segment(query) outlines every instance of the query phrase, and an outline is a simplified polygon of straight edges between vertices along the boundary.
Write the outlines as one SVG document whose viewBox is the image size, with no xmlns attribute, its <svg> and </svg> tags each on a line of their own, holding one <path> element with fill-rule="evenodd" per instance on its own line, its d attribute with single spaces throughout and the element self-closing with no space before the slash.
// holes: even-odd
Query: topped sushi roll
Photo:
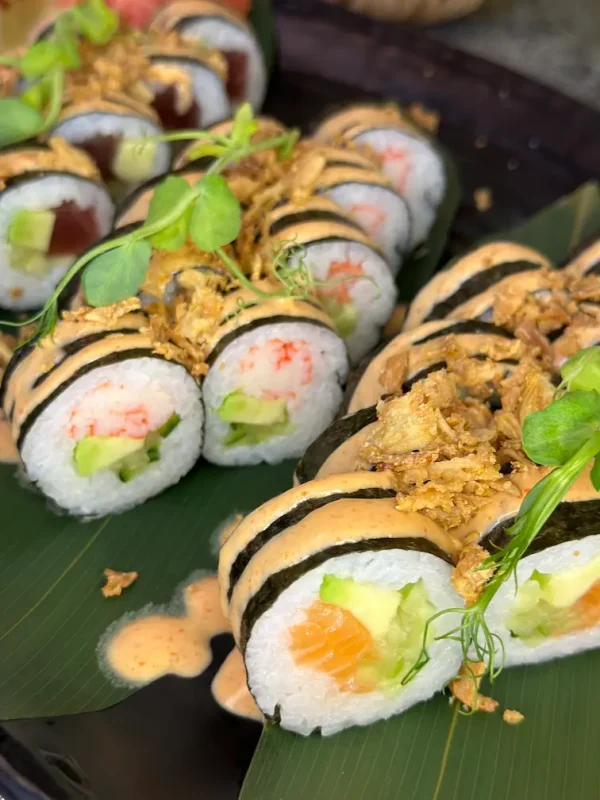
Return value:
<svg viewBox="0 0 600 800">
<path fill-rule="evenodd" d="M 88 309 L 70 315 L 58 324 L 53 336 L 16 351 L 4 374 L 0 392 L 0 401 L 18 448 L 27 478 L 60 508 L 74 515 L 94 516 L 123 511 L 162 491 L 189 471 L 200 455 L 204 417 L 199 384 L 182 365 L 164 358 L 148 330 L 146 317 L 138 313 L 126 313 L 131 304 L 102 311 Z"/>
<path fill-rule="evenodd" d="M 47 144 L 33 143 L 0 151 L 0 307 L 12 310 L 27 310 L 41 307 L 77 256 L 97 239 L 107 234 L 110 229 L 113 210 L 113 204 L 95 165 L 86 153 L 58 138 L 51 138 Z"/>
<path fill-rule="evenodd" d="M 357 105 L 332 115 L 319 126 L 315 135 L 320 140 L 331 142 L 352 142 L 357 146 L 375 154 L 381 161 L 382 169 L 391 181 L 394 189 L 405 198 L 412 215 L 412 227 L 411 244 L 414 247 L 425 239 L 435 219 L 437 210 L 446 192 L 446 174 L 442 158 L 426 137 L 393 106 Z"/>
<path fill-rule="evenodd" d="M 176 31 L 186 40 L 200 43 L 220 51 L 226 59 L 228 68 L 227 91 L 231 104 L 235 107 L 248 100 L 254 110 L 260 109 L 264 100 L 267 82 L 267 73 L 261 48 L 252 30 L 246 21 L 232 9 L 211 0 L 175 0 L 158 12 L 154 21 L 154 27 L 170 31 Z"/>
</svg>

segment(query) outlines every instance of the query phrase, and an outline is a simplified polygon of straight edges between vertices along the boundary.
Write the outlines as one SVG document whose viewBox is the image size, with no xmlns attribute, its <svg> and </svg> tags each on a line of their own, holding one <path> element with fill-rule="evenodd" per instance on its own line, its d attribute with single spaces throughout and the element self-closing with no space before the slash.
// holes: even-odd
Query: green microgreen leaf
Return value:
<svg viewBox="0 0 600 800">
<path fill-rule="evenodd" d="M 188 151 L 187 156 L 188 161 L 195 161 L 207 157 L 219 158 L 227 152 L 227 147 L 219 144 L 202 143 L 193 147 Z"/>
<path fill-rule="evenodd" d="M 592 390 L 600 392 L 600 346 L 586 348 L 581 350 L 564 364 L 561 369 L 561 374 L 563 381 L 560 388 L 568 391 L 585 390 Z"/>
<path fill-rule="evenodd" d="M 44 119 L 37 109 L 18 98 L 0 98 L 0 148 L 31 138 L 40 132 L 44 123 Z"/>
<path fill-rule="evenodd" d="M 61 14 L 57 19 L 54 26 L 53 39 L 59 48 L 61 64 L 67 69 L 74 69 L 80 66 L 81 62 L 78 46 L 78 39 L 74 21 L 72 16 L 69 12 Z"/>
<path fill-rule="evenodd" d="M 590 479 L 596 491 L 600 491 L 600 456 L 596 456 L 594 463 L 590 472 Z"/>
<path fill-rule="evenodd" d="M 25 103 L 38 111 L 42 111 L 48 99 L 48 85 L 43 79 L 32 84 L 21 94 L 20 98 L 24 104 Z"/>
<path fill-rule="evenodd" d="M 96 258 L 86 267 L 82 277 L 84 291 L 87 302 L 94 307 L 109 305 L 136 295 L 144 281 L 152 253 L 151 245 L 146 240 L 132 240 L 117 248 L 104 253 Z"/>
<path fill-rule="evenodd" d="M 231 141 L 234 146 L 240 147 L 249 145 L 253 135 L 258 131 L 258 123 L 254 120 L 252 109 L 249 103 L 245 103 L 240 106 L 235 115 L 233 126 L 231 132 Z"/>
<path fill-rule="evenodd" d="M 197 200 L 194 204 L 190 224 L 190 236 L 200 249 L 211 252 L 233 241 L 237 236 L 241 227 L 241 209 L 239 203 L 223 177 L 215 174 L 206 174 L 197 185 L 199 191 Z"/>
<path fill-rule="evenodd" d="M 291 156 L 300 136 L 300 132 L 294 128 L 293 130 L 289 131 L 282 144 L 277 149 L 278 158 L 280 161 L 284 161 L 291 157 Z"/>
<path fill-rule="evenodd" d="M 117 31 L 119 27 L 119 18 L 117 13 L 102 0 L 84 0 L 86 1 L 70 8 L 70 12 L 79 32 L 92 43 L 100 45 L 108 43 Z"/>
<path fill-rule="evenodd" d="M 186 194 L 193 196 L 193 190 L 183 178 L 176 176 L 169 176 L 158 185 L 151 200 L 147 217 L 146 224 L 152 224 L 160 220 Z M 192 210 L 191 203 L 189 208 L 173 223 L 149 237 L 149 241 L 153 247 L 162 250 L 175 250 L 180 248 L 187 240 Z"/>
<path fill-rule="evenodd" d="M 529 415 L 525 418 L 523 429 L 523 447 L 529 458 L 536 463 L 551 466 L 560 466 L 573 456 L 600 426 L 600 394 L 594 391 L 576 391 L 567 394 L 551 403 L 547 408 Z"/>
<path fill-rule="evenodd" d="M 20 70 L 23 76 L 27 80 L 32 80 L 42 77 L 52 70 L 62 66 L 61 57 L 61 50 L 55 41 L 51 40 L 37 42 L 33 45 L 23 54 L 20 64 Z"/>
</svg>

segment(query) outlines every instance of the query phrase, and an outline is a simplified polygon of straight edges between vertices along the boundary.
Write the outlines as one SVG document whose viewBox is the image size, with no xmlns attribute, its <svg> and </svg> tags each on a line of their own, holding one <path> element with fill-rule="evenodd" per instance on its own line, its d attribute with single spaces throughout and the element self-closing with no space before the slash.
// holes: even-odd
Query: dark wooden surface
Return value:
<svg viewBox="0 0 600 800">
<path fill-rule="evenodd" d="M 449 247 L 449 255 L 459 252 L 481 236 L 511 227 L 591 177 L 600 177 L 600 149 L 595 142 L 600 128 L 600 113 L 506 70 L 428 39 L 423 31 L 374 23 L 313 0 L 278 0 L 278 63 L 265 110 L 307 131 L 325 110 L 363 97 L 393 98 L 403 103 L 421 102 L 441 113 L 440 138 L 456 158 L 463 183 L 463 201 Z M 222 640 L 216 643 L 216 659 L 208 673 L 193 681 L 166 677 L 113 708 L 94 714 L 9 724 L 8 730 L 28 746 L 36 761 L 48 768 L 59 787 L 53 796 L 63 798 L 97 797 L 103 800 L 235 799 L 258 737 L 260 726 L 231 717 L 215 705 L 209 692 L 210 679 L 229 646 Z M 471 196 L 477 187 L 491 187 L 495 203 L 488 213 L 477 212 Z M 487 146 L 479 150 L 474 143 L 479 136 L 487 138 Z"/>
</svg>

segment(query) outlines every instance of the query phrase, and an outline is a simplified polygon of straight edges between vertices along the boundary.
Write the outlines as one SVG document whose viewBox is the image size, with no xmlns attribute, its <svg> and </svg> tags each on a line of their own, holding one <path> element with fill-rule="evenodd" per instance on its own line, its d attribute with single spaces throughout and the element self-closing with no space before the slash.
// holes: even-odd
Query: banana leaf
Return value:
<svg viewBox="0 0 600 800">
<path fill-rule="evenodd" d="M 526 716 L 523 723 L 514 727 L 502 721 L 501 713 L 464 716 L 442 694 L 398 717 L 364 728 L 353 728 L 330 738 L 296 736 L 268 724 L 265 728 L 242 791 L 241 800 L 346 800 L 411 798 L 441 800 L 478 797 L 493 800 L 510 797 L 545 800 L 598 797 L 600 790 L 600 774 L 593 745 L 600 733 L 600 689 L 594 680 L 600 665 L 600 650 L 560 661 L 505 671 L 493 686 L 493 695 L 502 708 L 516 709 Z M 542 251 L 556 264 L 564 263 L 589 237 L 600 235 L 600 188 L 592 181 L 512 231 L 494 238 L 513 239 Z"/>
</svg>

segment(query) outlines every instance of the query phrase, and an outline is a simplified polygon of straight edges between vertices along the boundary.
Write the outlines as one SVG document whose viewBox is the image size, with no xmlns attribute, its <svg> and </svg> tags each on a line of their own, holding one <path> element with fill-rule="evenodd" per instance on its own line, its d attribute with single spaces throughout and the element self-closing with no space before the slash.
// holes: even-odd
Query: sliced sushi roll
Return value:
<svg viewBox="0 0 600 800">
<path fill-rule="evenodd" d="M 154 27 L 168 31 L 175 30 L 184 38 L 191 41 L 198 41 L 206 46 L 219 50 L 226 59 L 228 69 L 227 90 L 230 101 L 234 108 L 246 101 L 250 102 L 254 110 L 259 110 L 263 103 L 267 85 L 267 72 L 262 51 L 254 33 L 244 18 L 231 9 L 222 4 L 208 0 L 175 0 L 159 11 L 154 20 Z"/>
<path fill-rule="evenodd" d="M 286 203 L 275 208 L 269 219 L 269 248 L 289 247 L 291 264 L 302 260 L 317 282 L 317 295 L 336 324 L 337 330 L 344 339 L 352 362 L 356 363 L 377 343 L 381 328 L 389 318 L 396 302 L 397 290 L 385 258 L 372 240 L 333 201 L 315 196 L 302 204 Z"/>
<path fill-rule="evenodd" d="M 409 330 L 421 324 L 450 317 L 459 318 L 483 318 L 493 305 L 493 289 L 506 278 L 526 273 L 522 287 L 524 291 L 536 290 L 536 276 L 531 274 L 544 267 L 550 268 L 551 264 L 542 254 L 528 247 L 510 242 L 494 242 L 480 247 L 451 263 L 447 268 L 435 275 L 417 295 L 410 306 L 404 328 Z"/>
<path fill-rule="evenodd" d="M 107 185 L 131 190 L 141 183 L 167 171 L 170 163 L 170 148 L 167 142 L 147 142 L 140 146 L 139 138 L 161 135 L 162 130 L 157 117 L 149 106 L 120 98 L 112 99 L 93 99 L 86 103 L 70 104 L 65 106 L 58 121 L 51 131 L 51 136 L 59 136 L 80 147 L 92 157 Z"/>
<path fill-rule="evenodd" d="M 380 170 L 374 169 L 373 162 L 357 152 L 340 148 L 321 148 L 316 152 L 327 161 L 315 186 L 316 192 L 332 200 L 363 228 L 383 252 L 394 275 L 400 268 L 403 256 L 411 249 L 411 213 L 405 199 L 394 190 L 389 181 Z"/>
<path fill-rule="evenodd" d="M 490 358 L 494 361 L 503 363 L 507 369 L 517 364 L 524 351 L 524 346 L 511 332 L 489 323 L 478 320 L 443 320 L 425 324 L 397 336 L 378 352 L 349 387 L 347 412 L 352 413 L 375 404 L 381 397 L 399 390 L 406 393 L 415 382 L 431 372 L 446 367 L 444 351 L 448 345 L 445 337 L 452 336 L 452 347 L 458 347 L 465 356 L 476 358 Z"/>
<path fill-rule="evenodd" d="M 424 241 L 435 220 L 437 210 L 446 192 L 446 174 L 442 158 L 426 137 L 414 126 L 405 120 L 396 107 L 388 106 L 358 105 L 332 115 L 321 124 L 315 135 L 320 140 L 334 142 L 341 141 L 352 142 L 379 157 L 383 171 L 391 181 L 394 189 L 405 198 L 412 216 L 412 230 L 411 243 L 413 247 Z"/>
<path fill-rule="evenodd" d="M 301 484 L 316 479 L 352 472 L 362 467 L 359 455 L 360 451 L 377 422 L 377 407 L 373 405 L 337 419 L 310 445 L 298 463 L 294 476 L 294 484 Z"/>
<path fill-rule="evenodd" d="M 191 129 L 210 126 L 229 117 L 232 111 L 226 88 L 227 67 L 224 60 L 218 52 L 195 47 L 187 47 L 180 45 L 174 49 L 156 46 L 146 48 L 146 56 L 151 64 L 150 73 L 152 77 L 150 88 L 154 96 L 152 105 L 157 113 L 163 127 L 168 130 Z M 188 78 L 182 82 L 181 77 Z"/>
<path fill-rule="evenodd" d="M 600 646 L 600 502 L 588 476 L 583 475 L 552 514 L 517 566 L 515 580 L 506 581 L 492 601 L 486 616 L 490 629 L 501 637 L 504 645 L 506 666 L 540 662 L 577 653 Z M 509 541 L 506 531 L 514 521 L 518 508 L 509 509 L 504 505 L 488 512 L 490 523 L 479 543 L 491 553 Z"/>
<path fill-rule="evenodd" d="M 211 462 L 224 465 L 256 464 L 262 461 L 275 464 L 286 458 L 300 456 L 307 446 L 334 418 L 342 398 L 341 385 L 345 382 L 348 366 L 344 343 L 334 330 L 330 317 L 312 302 L 290 299 L 260 302 L 247 289 L 226 294 L 223 316 L 208 362 L 209 369 L 203 385 L 206 419 L 204 455 Z"/>
<path fill-rule="evenodd" d="M 460 644 L 453 641 L 438 641 L 434 638 L 457 624 L 454 615 L 448 613 L 431 632 L 430 662 L 406 686 L 401 683 L 420 654 L 426 622 L 436 611 L 462 606 L 450 582 L 454 544 L 435 523 L 421 515 L 396 512 L 394 493 L 387 476 L 365 473 L 325 479 L 298 487 L 266 504 L 243 521 L 224 546 L 220 562 L 220 576 L 230 588 L 229 614 L 236 641 L 244 656 L 249 688 L 263 714 L 287 729 L 305 735 L 318 730 L 326 736 L 353 725 L 364 725 L 395 715 L 432 696 L 457 672 L 461 658 Z M 241 572 L 233 576 L 232 554 Z"/>
<path fill-rule="evenodd" d="M 181 364 L 159 357 L 147 332 L 147 320 L 143 314 L 126 314 L 106 323 L 92 322 L 85 318 L 59 322 L 52 337 L 18 350 L 6 369 L 0 391 L 0 404 L 8 421 L 28 479 L 60 509 L 77 516 L 97 516 L 129 509 L 177 482 L 197 462 L 202 446 L 203 414 L 200 386 Z"/>
<path fill-rule="evenodd" d="M 32 143 L 0 152 L 0 307 L 16 311 L 34 309 L 42 306 L 78 255 L 110 230 L 113 203 L 96 167 L 86 153 L 57 138 L 51 138 L 47 144 Z"/>
</svg>

